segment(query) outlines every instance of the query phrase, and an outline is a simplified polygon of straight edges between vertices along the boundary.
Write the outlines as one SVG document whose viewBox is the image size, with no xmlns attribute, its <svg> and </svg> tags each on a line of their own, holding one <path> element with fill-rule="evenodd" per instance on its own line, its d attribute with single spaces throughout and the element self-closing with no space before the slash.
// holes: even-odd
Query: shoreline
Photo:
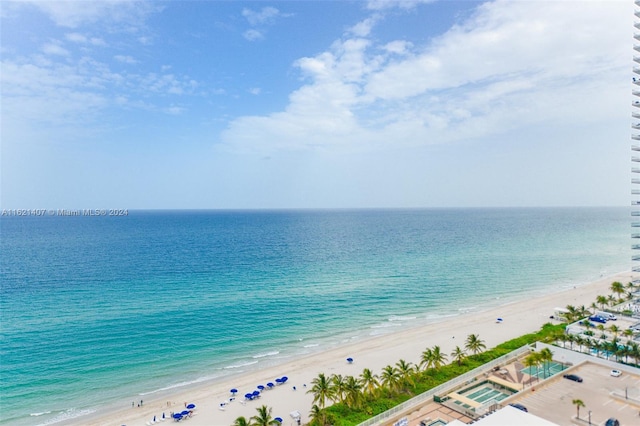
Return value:
<svg viewBox="0 0 640 426">
<path fill-rule="evenodd" d="M 145 395 L 143 407 L 105 407 L 97 412 L 57 423 L 63 425 L 120 425 L 135 426 L 148 424 L 155 416 L 158 421 L 164 412 L 167 418 L 172 411 L 183 411 L 185 403 L 196 403 L 196 415 L 188 420 L 191 425 L 231 425 L 238 416 L 250 417 L 256 414 L 256 408 L 264 404 L 273 409 L 272 415 L 282 417 L 284 425 L 297 424 L 289 413 L 299 410 L 304 424 L 308 419 L 313 395 L 306 393 L 312 380 L 320 373 L 359 376 L 364 368 L 369 368 L 377 375 L 385 365 L 393 365 L 401 359 L 418 364 L 423 349 L 439 344 L 446 355 L 457 345 L 463 347 L 467 335 L 477 333 L 489 349 L 504 341 L 537 330 L 548 321 L 555 307 L 563 307 L 569 304 L 589 306 L 599 294 L 608 295 L 611 282 L 620 281 L 625 285 L 634 276 L 629 270 L 570 288 L 534 297 L 523 294 L 524 298 L 472 312 L 461 312 L 441 320 L 386 334 L 371 336 L 291 359 L 278 364 L 238 374 Z M 258 400 L 245 402 L 243 395 L 284 375 L 288 376 L 288 382 L 265 391 Z M 235 399 L 228 403 L 232 387 L 240 390 Z M 496 323 L 495 317 L 505 318 L 502 324 Z M 354 363 L 347 363 L 346 357 L 354 357 Z M 228 402 L 221 408 L 220 404 Z"/>
</svg>

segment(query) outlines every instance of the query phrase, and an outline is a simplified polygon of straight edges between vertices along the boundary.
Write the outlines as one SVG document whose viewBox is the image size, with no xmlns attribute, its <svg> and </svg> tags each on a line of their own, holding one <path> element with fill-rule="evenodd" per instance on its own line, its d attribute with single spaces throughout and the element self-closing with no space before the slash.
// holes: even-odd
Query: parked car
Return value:
<svg viewBox="0 0 640 426">
<path fill-rule="evenodd" d="M 610 375 L 614 377 L 618 377 L 622 374 L 620 370 L 614 369 L 612 369 L 610 373 Z"/>
<path fill-rule="evenodd" d="M 517 403 L 510 403 L 512 404 L 508 404 L 511 406 L 525 412 L 528 412 L 528 410 L 524 405 Z"/>
<path fill-rule="evenodd" d="M 616 419 L 614 418 L 610 418 L 606 421 L 605 426 L 620 426 L 620 422 Z"/>
<path fill-rule="evenodd" d="M 590 322 L 591 321 L 605 324 L 607 321 L 607 319 L 601 316 L 596 315 L 589 317 Z"/>
<path fill-rule="evenodd" d="M 574 374 L 566 374 L 562 376 L 569 380 L 570 380 L 581 383 L 583 380 L 581 377 Z"/>
<path fill-rule="evenodd" d="M 614 314 L 607 312 L 596 312 L 595 314 L 596 316 L 600 316 L 606 319 L 607 320 L 617 320 L 617 318 Z"/>
</svg>

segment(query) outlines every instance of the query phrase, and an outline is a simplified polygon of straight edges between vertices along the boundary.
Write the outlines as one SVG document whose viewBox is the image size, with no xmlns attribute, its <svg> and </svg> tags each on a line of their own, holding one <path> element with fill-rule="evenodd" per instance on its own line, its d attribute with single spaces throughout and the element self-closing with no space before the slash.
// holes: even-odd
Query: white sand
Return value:
<svg viewBox="0 0 640 426">
<path fill-rule="evenodd" d="M 466 314 L 444 321 L 389 335 L 381 336 L 309 356 L 278 366 L 253 372 L 221 382 L 204 384 L 179 390 L 169 397 L 164 396 L 159 400 L 145 400 L 144 407 L 126 408 L 103 417 L 78 419 L 78 424 L 89 425 L 114 425 L 141 426 L 152 420 L 155 415 L 159 420 L 163 412 L 168 416 L 170 411 L 182 411 L 186 401 L 197 404 L 196 416 L 179 423 L 191 426 L 231 425 L 237 417 L 244 415 L 247 419 L 257 414 L 256 408 L 265 405 L 272 408 L 272 415 L 282 417 L 285 425 L 296 425 L 289 413 L 295 410 L 301 412 L 303 424 L 307 421 L 312 404 L 312 395 L 305 392 L 311 387 L 310 383 L 320 373 L 359 376 L 364 368 L 369 368 L 377 375 L 386 365 L 394 365 L 399 359 L 418 364 L 422 353 L 427 348 L 439 345 L 445 354 L 450 354 L 457 344 L 463 349 L 466 336 L 477 333 L 489 348 L 512 338 L 539 330 L 544 323 L 549 322 L 555 307 L 590 305 L 598 295 L 608 295 L 610 285 L 614 280 L 625 284 L 633 279 L 629 271 L 565 291 L 517 302 L 482 312 Z M 272 381 L 285 373 L 289 379 L 287 383 L 265 391 L 258 400 L 244 402 L 243 394 L 253 391 L 256 385 Z M 237 388 L 240 392 L 236 400 L 229 403 L 223 412 L 219 404 L 230 398 L 230 388 Z M 346 357 L 354 357 L 354 362 L 350 364 L 346 362 Z M 505 320 L 500 325 L 496 321 L 497 316 Z M 163 423 L 172 424 L 172 420 L 168 419 Z M 172 405 L 167 407 L 168 400 L 172 401 Z"/>
</svg>

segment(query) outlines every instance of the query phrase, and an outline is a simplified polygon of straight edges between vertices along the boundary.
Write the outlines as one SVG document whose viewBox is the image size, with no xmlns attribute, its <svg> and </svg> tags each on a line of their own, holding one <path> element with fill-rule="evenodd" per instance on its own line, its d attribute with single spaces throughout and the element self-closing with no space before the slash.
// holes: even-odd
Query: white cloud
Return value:
<svg viewBox="0 0 640 426">
<path fill-rule="evenodd" d="M 348 31 L 355 36 L 360 37 L 365 37 L 370 34 L 372 29 L 380 19 L 380 15 L 375 15 L 364 20 L 351 27 Z"/>
<path fill-rule="evenodd" d="M 269 26 L 274 25 L 277 19 L 293 16 L 292 14 L 286 14 L 273 7 L 263 7 L 261 10 L 257 11 L 247 8 L 243 8 L 242 12 L 242 16 L 247 19 L 248 23 L 252 28 L 243 32 L 243 37 L 250 41 L 254 41 L 264 39 L 266 32 L 266 27 Z"/>
<path fill-rule="evenodd" d="M 83 34 L 75 32 L 65 34 L 65 38 L 69 41 L 80 44 L 88 44 L 96 46 L 106 46 L 105 42 L 102 38 L 96 37 L 89 37 Z"/>
<path fill-rule="evenodd" d="M 4 60 L 1 64 L 0 84 L 3 98 L 3 120 L 13 120 L 28 123 L 39 123 L 49 126 L 62 126 L 82 124 L 84 128 L 96 119 L 99 113 L 110 107 L 126 107 L 174 114 L 181 113 L 185 108 L 173 106 L 166 107 L 167 102 L 181 96 L 193 94 L 199 82 L 187 76 L 177 76 L 173 74 L 152 74 L 143 75 L 130 73 L 122 74 L 112 71 L 108 65 L 86 56 L 74 61 L 55 62 L 49 56 L 37 55 L 21 60 Z M 46 49 L 59 54 L 59 46 L 53 43 Z M 130 57 L 124 57 L 120 60 L 131 61 Z"/>
<path fill-rule="evenodd" d="M 82 43 L 83 44 L 88 42 L 88 38 L 84 35 L 80 33 L 74 32 L 72 33 L 68 33 L 65 35 L 66 39 L 72 42 L 78 43 Z"/>
<path fill-rule="evenodd" d="M 70 52 L 61 46 L 60 43 L 56 42 L 49 42 L 51 43 L 46 43 L 42 48 L 43 53 L 48 54 L 46 55 L 65 56 L 69 56 Z"/>
<path fill-rule="evenodd" d="M 413 43 L 407 41 L 401 40 L 397 40 L 388 43 L 383 46 L 382 45 L 382 49 L 388 52 L 400 55 L 404 55 L 411 51 L 412 47 L 413 47 Z"/>
<path fill-rule="evenodd" d="M 138 63 L 138 61 L 132 57 L 128 55 L 118 55 L 114 56 L 114 59 L 120 62 L 128 64 L 134 64 Z"/>
<path fill-rule="evenodd" d="M 251 88 L 247 91 L 251 94 L 254 95 L 259 95 L 261 93 L 261 89 L 259 88 Z"/>
<path fill-rule="evenodd" d="M 251 41 L 259 40 L 264 38 L 263 34 L 259 31 L 254 29 L 249 29 L 251 30 L 248 30 L 243 33 L 243 37 L 248 40 Z"/>
<path fill-rule="evenodd" d="M 104 21 L 112 23 L 127 23 L 131 24 L 138 23 L 145 18 L 150 13 L 159 9 L 159 6 L 149 2 L 140 0 L 83 1 L 59 1 L 25 0 L 21 3 L 27 4 L 31 4 L 47 14 L 56 25 L 69 28 L 77 28 L 84 25 L 89 25 L 100 21 Z"/>
<path fill-rule="evenodd" d="M 381 10 L 397 8 L 404 9 L 411 9 L 421 4 L 434 2 L 436 0 L 369 0 L 367 3 L 367 8 L 371 10 Z"/>
<path fill-rule="evenodd" d="M 246 18 L 250 25 L 254 26 L 264 24 L 273 23 L 276 18 L 282 16 L 279 11 L 279 10 L 273 7 L 264 7 L 259 11 L 255 11 L 245 7 L 242 11 L 242 16 Z"/>
<path fill-rule="evenodd" d="M 578 7 L 570 2 L 526 2 L 498 1 L 481 5 L 471 18 L 423 46 L 413 46 L 410 41 L 396 40 L 377 44 L 362 36 L 337 40 L 329 50 L 313 57 L 301 58 L 295 64 L 306 79 L 306 84 L 291 94 L 286 110 L 262 117 L 244 117 L 232 122 L 222 137 L 227 145 L 246 150 L 270 151 L 282 149 L 321 149 L 329 146 L 350 149 L 378 149 L 385 145 L 418 145 L 440 143 L 501 133 L 513 127 L 550 120 L 584 120 L 596 122 L 609 113 L 604 106 L 613 102 L 606 89 L 629 65 L 628 54 L 631 31 L 625 24 L 631 15 L 631 6 L 625 3 L 587 2 Z M 589 101 L 604 107 L 590 110 L 588 120 L 577 107 L 585 96 L 584 87 L 590 87 Z M 362 24 L 361 30 L 346 34 L 369 34 L 373 27 Z M 390 5 L 376 2 L 373 8 L 379 11 Z M 404 8 L 415 2 L 405 2 Z"/>
</svg>

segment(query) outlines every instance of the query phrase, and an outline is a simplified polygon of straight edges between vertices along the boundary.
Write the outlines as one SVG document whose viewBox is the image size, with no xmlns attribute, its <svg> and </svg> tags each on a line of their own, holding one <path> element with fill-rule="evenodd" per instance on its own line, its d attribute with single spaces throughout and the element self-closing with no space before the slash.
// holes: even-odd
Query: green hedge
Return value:
<svg viewBox="0 0 640 426">
<path fill-rule="evenodd" d="M 404 402 L 413 397 L 451 380 L 525 345 L 532 344 L 538 341 L 545 342 L 551 342 L 557 339 L 558 335 L 564 333 L 565 324 L 555 325 L 548 323 L 543 326 L 540 331 L 522 336 L 502 343 L 495 347 L 485 352 L 467 357 L 460 366 L 454 363 L 442 367 L 437 370 L 431 369 L 416 374 L 414 378 L 415 386 L 406 393 L 391 395 L 387 392 L 383 392 L 383 396 L 370 401 L 365 401 L 359 409 L 348 408 L 345 404 L 339 403 L 329 406 L 325 410 L 329 423 L 335 426 L 355 426 L 374 416 L 384 412 Z M 312 421 L 310 425 L 318 425 Z"/>
</svg>

